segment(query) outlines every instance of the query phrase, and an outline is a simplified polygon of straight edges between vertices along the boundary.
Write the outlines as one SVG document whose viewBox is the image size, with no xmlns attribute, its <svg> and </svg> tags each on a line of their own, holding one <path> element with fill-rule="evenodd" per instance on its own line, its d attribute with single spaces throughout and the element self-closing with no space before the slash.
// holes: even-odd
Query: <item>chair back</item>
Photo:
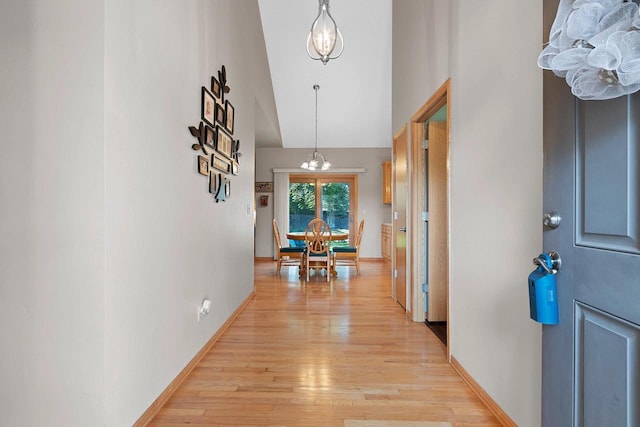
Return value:
<svg viewBox="0 0 640 427">
<path fill-rule="evenodd" d="M 360 222 L 356 239 L 355 247 L 359 249 L 360 245 L 362 238 L 364 226 L 364 220 L 363 218 Z"/>
<path fill-rule="evenodd" d="M 276 244 L 277 248 L 280 249 L 282 247 L 281 244 L 279 228 L 277 223 L 276 219 L 273 219 L 273 231 L 274 237 Z"/>
<path fill-rule="evenodd" d="M 309 222 L 305 232 L 305 243 L 307 248 L 308 254 L 312 256 L 323 255 L 328 256 L 330 250 L 331 238 L 331 228 L 326 222 L 319 218 L 315 218 Z"/>
</svg>

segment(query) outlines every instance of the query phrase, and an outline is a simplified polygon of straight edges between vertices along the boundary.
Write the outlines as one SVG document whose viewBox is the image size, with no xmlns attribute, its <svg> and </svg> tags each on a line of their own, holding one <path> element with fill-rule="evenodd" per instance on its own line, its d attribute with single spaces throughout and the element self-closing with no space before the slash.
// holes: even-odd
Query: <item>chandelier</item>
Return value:
<svg viewBox="0 0 640 427">
<path fill-rule="evenodd" d="M 311 30 L 307 39 L 307 52 L 310 57 L 315 60 L 321 60 L 325 66 L 330 59 L 336 59 L 341 55 L 344 47 L 343 38 L 336 24 L 329 11 L 329 0 L 319 0 L 319 11 L 318 15 L 312 24 Z"/>
<path fill-rule="evenodd" d="M 329 170 L 331 166 L 330 162 L 326 160 L 325 156 L 318 152 L 317 145 L 318 121 L 317 117 L 318 113 L 318 102 L 317 104 L 319 84 L 315 84 L 313 88 L 315 92 L 315 138 L 314 151 L 310 159 L 303 162 L 300 167 L 307 170 L 314 171 L 319 167 L 323 171 Z"/>
</svg>

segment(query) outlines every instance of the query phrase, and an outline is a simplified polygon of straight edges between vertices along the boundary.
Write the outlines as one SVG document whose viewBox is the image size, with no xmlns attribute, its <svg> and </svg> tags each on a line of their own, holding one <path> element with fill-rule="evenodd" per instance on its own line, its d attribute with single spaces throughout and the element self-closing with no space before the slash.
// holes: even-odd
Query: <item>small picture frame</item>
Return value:
<svg viewBox="0 0 640 427">
<path fill-rule="evenodd" d="M 237 176 L 239 173 L 239 165 L 237 161 L 233 160 L 231 162 L 231 174 Z"/>
<path fill-rule="evenodd" d="M 214 169 L 216 169 L 226 174 L 230 173 L 231 169 L 231 164 L 230 160 L 227 159 L 222 156 L 221 156 L 216 153 L 212 154 L 211 165 Z"/>
<path fill-rule="evenodd" d="M 204 145 L 205 145 L 213 150 L 215 150 L 216 139 L 215 136 L 215 130 L 211 127 L 205 124 L 204 129 Z"/>
<path fill-rule="evenodd" d="M 233 134 L 234 130 L 234 108 L 232 104 L 227 100 L 225 104 L 226 104 L 225 109 L 225 116 L 226 118 L 225 123 L 225 127 L 227 131 L 231 134 Z"/>
<path fill-rule="evenodd" d="M 232 153 L 233 144 L 233 140 L 231 136 L 220 126 L 216 126 L 216 151 L 223 155 L 229 159 L 231 159 Z"/>
<path fill-rule="evenodd" d="M 237 162 L 239 162 L 239 158 L 241 155 L 239 152 L 240 140 L 233 140 L 232 143 L 232 154 L 231 158 Z"/>
<path fill-rule="evenodd" d="M 210 171 L 209 176 L 209 192 L 214 195 L 217 193 L 219 184 L 220 177 L 219 173 L 214 171 Z"/>
<path fill-rule="evenodd" d="M 215 122 L 221 126 L 225 127 L 225 108 L 223 105 L 219 104 L 215 104 Z"/>
<path fill-rule="evenodd" d="M 205 87 L 203 85 L 202 90 L 202 113 L 201 111 L 202 119 L 211 126 L 215 126 L 215 118 L 216 108 L 219 108 L 218 104 L 216 103 L 212 93 Z"/>
<path fill-rule="evenodd" d="M 273 192 L 273 182 L 256 182 L 255 185 L 255 192 L 258 193 Z"/>
<path fill-rule="evenodd" d="M 208 157 L 202 156 L 198 156 L 198 172 L 203 175 L 208 176 L 209 176 L 209 161 Z"/>
<path fill-rule="evenodd" d="M 213 76 L 211 78 L 211 91 L 214 97 L 218 99 L 222 98 L 221 97 L 221 92 L 222 94 L 220 82 Z"/>
</svg>

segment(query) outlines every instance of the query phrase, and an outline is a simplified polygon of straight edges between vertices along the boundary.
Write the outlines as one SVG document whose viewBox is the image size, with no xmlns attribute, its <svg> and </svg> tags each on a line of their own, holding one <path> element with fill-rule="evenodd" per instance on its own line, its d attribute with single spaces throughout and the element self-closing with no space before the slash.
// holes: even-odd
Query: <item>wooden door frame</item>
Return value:
<svg viewBox="0 0 640 427">
<path fill-rule="evenodd" d="M 411 118 L 410 126 L 411 130 L 409 154 L 409 189 L 410 199 L 409 206 L 410 238 L 407 243 L 408 250 L 411 254 L 410 261 L 411 267 L 407 274 L 410 278 L 411 288 L 411 303 L 414 308 L 413 321 L 425 321 L 419 317 L 424 315 L 424 311 L 416 308 L 425 306 L 422 297 L 420 268 L 425 256 L 423 238 L 421 233 L 422 213 L 425 201 L 425 158 L 422 143 L 425 133 L 423 124 L 441 108 L 446 105 L 447 109 L 446 123 L 447 147 L 450 147 L 451 81 L 450 77 L 416 112 Z M 450 218 L 450 175 L 449 171 L 450 149 L 447 148 L 446 160 L 447 164 L 447 218 Z M 450 321 L 450 301 L 447 305 L 447 356 L 450 361 L 450 332 L 451 328 Z M 447 265 L 447 278 L 450 279 L 449 266 Z M 450 256 L 450 246 L 447 242 L 447 252 Z M 450 233 L 450 220 L 449 225 L 448 236 Z M 447 293 L 451 295 L 448 288 Z"/>
</svg>

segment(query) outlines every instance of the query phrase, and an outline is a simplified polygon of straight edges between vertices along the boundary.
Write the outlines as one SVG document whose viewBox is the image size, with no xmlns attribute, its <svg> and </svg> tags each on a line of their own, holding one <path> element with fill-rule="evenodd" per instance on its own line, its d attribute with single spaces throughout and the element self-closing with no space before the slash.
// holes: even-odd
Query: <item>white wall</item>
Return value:
<svg viewBox="0 0 640 427">
<path fill-rule="evenodd" d="M 382 203 L 382 161 L 391 161 L 391 148 L 358 148 L 356 149 L 321 149 L 322 154 L 326 156 L 336 168 L 365 167 L 365 173 L 358 174 L 358 221 L 365 218 L 365 226 L 361 248 L 361 258 L 381 258 L 381 223 L 391 221 L 391 211 L 390 206 Z M 303 160 L 311 153 L 311 149 L 295 149 L 257 148 L 256 153 L 256 181 L 273 181 L 272 169 L 277 168 L 298 168 Z M 273 193 L 269 193 L 269 206 L 263 207 L 259 206 L 258 199 L 262 193 L 256 195 L 257 216 L 256 221 L 256 257 L 273 257 L 273 236 L 272 231 L 273 207 Z"/>
<path fill-rule="evenodd" d="M 58 2 L 25 0 L 3 2 L 0 17 L 0 51 L 3 59 L 0 74 L 0 259 L 0 403 L 1 424 L 9 426 L 71 426 L 104 425 L 104 394 L 104 291 L 104 189 L 103 102 L 104 84 L 103 67 L 104 21 L 102 1 L 63 0 Z"/>
<path fill-rule="evenodd" d="M 542 75 L 535 62 L 542 45 L 542 4 L 538 2 L 487 1 L 455 0 L 450 3 L 449 53 L 434 56 L 394 57 L 394 80 L 418 93 L 427 92 L 420 106 L 437 87 L 442 66 L 432 62 L 448 62 L 452 80 L 450 183 L 450 303 L 451 353 L 508 415 L 521 427 L 540 426 L 541 327 L 529 319 L 526 278 L 532 269 L 531 258 L 539 253 L 542 247 L 541 218 L 542 200 Z M 428 11 L 442 3 L 428 0 L 407 2 L 394 1 L 394 24 L 398 16 L 404 16 L 404 28 L 448 19 L 443 9 L 432 17 L 424 17 Z M 394 91 L 394 128 L 409 120 L 415 109 L 411 96 L 401 96 Z M 398 44 L 410 45 L 411 32 L 394 25 L 394 47 Z M 430 48 L 422 39 L 417 38 L 418 51 Z M 414 69 L 423 69 L 425 73 L 413 73 Z"/>
<path fill-rule="evenodd" d="M 33 0 L 4 3 L 0 21 L 0 39 L 4 61 L 0 74 L 0 128 L 3 150 L 0 160 L 0 340 L 5 344 L 0 355 L 0 411 L 4 424 L 14 426 L 115 426 L 132 425 L 253 289 L 254 111 L 259 102 L 267 119 L 275 123 L 275 108 L 256 1 L 206 0 L 64 1 L 55 3 Z M 240 175 L 232 177 L 232 198 L 217 205 L 208 193 L 208 179 L 197 173 L 197 153 L 190 148 L 194 140 L 186 127 L 199 122 L 201 87 L 225 63 L 236 117 L 236 135 L 241 141 Z M 214 299 L 213 312 L 196 324 L 196 307 L 205 296 Z"/>
<path fill-rule="evenodd" d="M 393 75 L 392 88 L 392 132 L 397 132 L 428 99 L 449 77 L 449 4 L 450 0 L 395 0 L 393 4 L 393 52 L 392 71 Z"/>
<path fill-rule="evenodd" d="M 542 4 L 538 2 L 516 2 L 501 0 L 480 3 L 458 0 L 451 3 L 452 25 L 451 56 L 452 60 L 451 197 L 451 328 L 452 354 L 514 420 L 522 427 L 540 426 L 541 327 L 529 319 L 526 278 L 532 269 L 531 258 L 541 252 L 542 174 L 542 73 L 535 63 L 542 44 Z M 494 256 L 501 260 L 496 265 L 488 260 Z"/>
<path fill-rule="evenodd" d="M 131 425 L 253 290 L 254 152 L 254 115 L 257 96 L 261 105 L 269 107 L 273 100 L 257 2 L 224 0 L 178 2 L 170 0 L 111 0 L 106 7 L 105 134 L 106 166 L 106 257 L 107 261 L 106 324 L 106 391 L 109 426 Z M 240 176 L 232 176 L 231 198 L 223 203 L 215 203 L 208 191 L 208 178 L 197 174 L 197 153 L 190 148 L 194 141 L 186 127 L 199 123 L 201 85 L 210 86 L 210 79 L 224 63 L 231 92 L 226 96 L 235 106 L 235 137 L 241 140 Z M 213 300 L 213 311 L 196 324 L 196 307 L 206 296 Z"/>
</svg>

